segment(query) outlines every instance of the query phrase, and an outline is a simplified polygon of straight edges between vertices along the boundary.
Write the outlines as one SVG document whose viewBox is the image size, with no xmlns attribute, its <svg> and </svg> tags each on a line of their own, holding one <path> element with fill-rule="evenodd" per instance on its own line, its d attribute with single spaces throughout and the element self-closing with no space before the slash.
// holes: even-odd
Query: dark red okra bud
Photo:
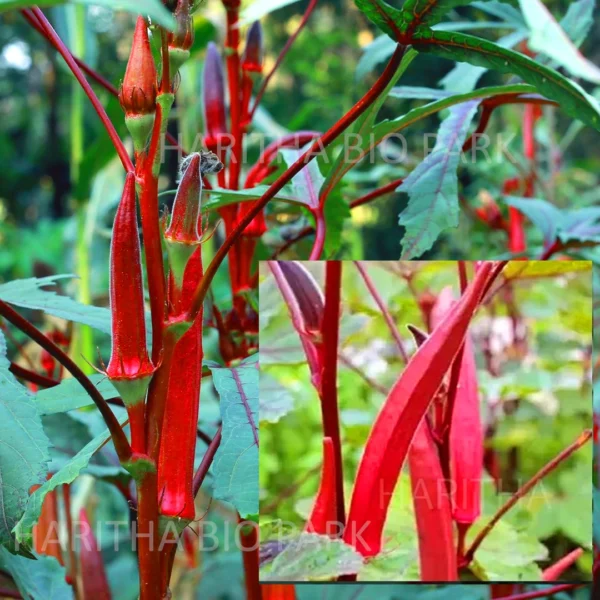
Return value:
<svg viewBox="0 0 600 600">
<path fill-rule="evenodd" d="M 168 250 L 170 266 L 174 277 L 176 286 L 181 289 L 184 271 L 190 257 L 202 240 L 201 221 L 201 210 L 202 176 L 207 173 L 213 173 L 221 170 L 223 166 L 214 153 L 206 152 L 189 154 L 182 162 L 181 167 L 182 176 L 176 194 L 170 224 L 164 235 Z"/>
<path fill-rule="evenodd" d="M 303 264 L 295 261 L 281 262 L 270 261 L 269 266 L 290 313 L 293 325 L 299 335 L 311 373 L 312 382 L 316 389 L 320 391 L 322 370 L 321 363 L 321 329 L 324 311 L 324 297 L 322 291 L 312 275 Z"/>
<path fill-rule="evenodd" d="M 225 96 L 224 77 L 220 53 L 214 43 L 210 42 L 208 45 L 203 74 L 203 87 L 202 91 L 203 101 L 205 136 L 204 140 L 207 148 L 214 151 L 220 146 L 221 138 L 227 134 L 227 129 L 225 107 Z"/>
<path fill-rule="evenodd" d="M 190 0 L 178 0 L 174 13 L 176 23 L 175 32 L 169 33 L 168 40 L 170 71 L 171 78 L 177 73 L 180 68 L 190 57 L 190 49 L 194 40 L 194 31 L 192 14 L 192 8 L 190 4 Z"/>
<path fill-rule="evenodd" d="M 126 179 L 122 197 L 114 221 L 110 258 L 110 294 L 112 325 L 112 351 L 106 374 L 121 394 L 125 404 L 136 403 L 144 399 L 145 391 L 154 369 L 147 352 L 141 260 L 136 211 L 136 200 L 135 177 L 133 173 L 128 173 Z"/>
<path fill-rule="evenodd" d="M 255 21 L 248 30 L 245 47 L 241 61 L 241 67 L 244 72 L 254 72 L 261 73 L 262 71 L 263 59 L 263 37 L 261 25 L 259 21 Z"/>
<path fill-rule="evenodd" d="M 123 82 L 119 94 L 119 100 L 126 116 L 126 123 L 129 131 L 132 136 L 136 150 L 143 150 L 153 126 L 156 107 L 157 89 L 157 77 L 156 68 L 150 46 L 146 22 L 143 17 L 138 17 L 135 28 L 131 50 Z"/>
</svg>

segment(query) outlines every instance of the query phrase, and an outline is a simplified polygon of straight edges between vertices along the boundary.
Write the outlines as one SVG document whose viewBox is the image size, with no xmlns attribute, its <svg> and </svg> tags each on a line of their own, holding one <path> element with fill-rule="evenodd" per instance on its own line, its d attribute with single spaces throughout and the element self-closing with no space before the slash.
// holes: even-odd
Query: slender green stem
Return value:
<svg viewBox="0 0 600 600">
<path fill-rule="evenodd" d="M 465 554 L 464 559 L 467 565 L 472 561 L 475 553 L 481 544 L 497 523 L 515 504 L 537 485 L 538 482 L 553 471 L 575 452 L 591 439 L 592 435 L 592 430 L 585 430 L 575 441 L 549 462 L 526 483 L 514 493 L 511 497 L 497 512 L 484 528 L 479 533 Z"/>
</svg>

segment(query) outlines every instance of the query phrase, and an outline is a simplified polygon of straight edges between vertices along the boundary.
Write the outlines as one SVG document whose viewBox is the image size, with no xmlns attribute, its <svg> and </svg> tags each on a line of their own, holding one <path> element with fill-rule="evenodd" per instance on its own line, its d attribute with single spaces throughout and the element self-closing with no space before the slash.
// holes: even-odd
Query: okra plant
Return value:
<svg viewBox="0 0 600 600">
<path fill-rule="evenodd" d="M 261 581 L 301 581 L 319 579 L 440 582 L 465 580 L 546 581 L 591 579 L 592 544 L 590 504 L 591 428 L 591 277 L 588 262 L 368 263 L 326 261 L 324 270 L 306 263 L 269 263 L 261 289 L 261 351 L 265 381 L 261 381 L 261 482 L 266 494 L 261 509 L 263 548 Z M 567 524 L 538 529 L 540 522 L 561 511 L 562 495 L 580 507 L 577 520 L 585 539 Z M 550 321 L 528 314 L 536 302 L 548 302 Z M 573 295 L 556 302 L 547 298 L 569 285 Z M 577 326 L 569 311 L 589 316 Z M 283 473 L 272 469 L 288 460 L 291 466 Z M 298 407 L 282 402 L 282 397 L 297 398 Z M 556 481 L 569 478 L 568 487 L 555 488 Z M 573 396 L 582 398 L 576 410 L 571 404 Z M 292 531 L 305 518 L 302 534 Z M 321 480 L 313 498 L 308 491 Z M 565 421 L 563 410 L 575 418 Z M 575 379 L 566 383 L 571 368 Z"/>
</svg>

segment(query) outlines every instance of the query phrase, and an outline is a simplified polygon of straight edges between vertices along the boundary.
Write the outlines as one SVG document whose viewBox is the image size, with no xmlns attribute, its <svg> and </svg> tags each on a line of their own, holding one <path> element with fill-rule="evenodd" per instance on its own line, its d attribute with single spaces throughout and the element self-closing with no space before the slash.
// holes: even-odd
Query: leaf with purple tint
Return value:
<svg viewBox="0 0 600 600">
<path fill-rule="evenodd" d="M 215 456 L 212 471 L 214 475 L 215 497 L 233 504 L 243 518 L 258 513 L 258 408 L 259 386 L 258 355 L 253 355 L 235 367 L 226 367 L 212 363 L 208 364 L 213 376 L 212 380 L 220 399 L 220 408 L 222 423 L 222 440 Z"/>
<path fill-rule="evenodd" d="M 479 104 L 477 99 L 451 108 L 449 116 L 443 121 L 439 129 L 434 149 L 413 171 L 397 190 L 409 194 L 408 206 L 400 215 L 399 224 L 405 227 L 405 234 L 402 240 L 402 259 L 410 259 L 418 257 L 431 248 L 439 236 L 445 229 L 458 226 L 460 209 L 458 198 L 458 183 L 457 170 L 461 156 L 461 149 Z"/>
</svg>

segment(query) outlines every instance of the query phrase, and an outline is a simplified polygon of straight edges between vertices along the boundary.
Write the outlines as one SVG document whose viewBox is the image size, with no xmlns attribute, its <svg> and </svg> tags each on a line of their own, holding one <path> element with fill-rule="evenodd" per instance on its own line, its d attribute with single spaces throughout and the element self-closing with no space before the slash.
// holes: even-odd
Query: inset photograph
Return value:
<svg viewBox="0 0 600 600">
<path fill-rule="evenodd" d="M 260 369 L 260 582 L 342 581 L 505 582 L 587 582 L 593 579 L 592 511 L 592 263 L 584 261 L 406 262 L 268 262 L 259 263 Z"/>
</svg>

